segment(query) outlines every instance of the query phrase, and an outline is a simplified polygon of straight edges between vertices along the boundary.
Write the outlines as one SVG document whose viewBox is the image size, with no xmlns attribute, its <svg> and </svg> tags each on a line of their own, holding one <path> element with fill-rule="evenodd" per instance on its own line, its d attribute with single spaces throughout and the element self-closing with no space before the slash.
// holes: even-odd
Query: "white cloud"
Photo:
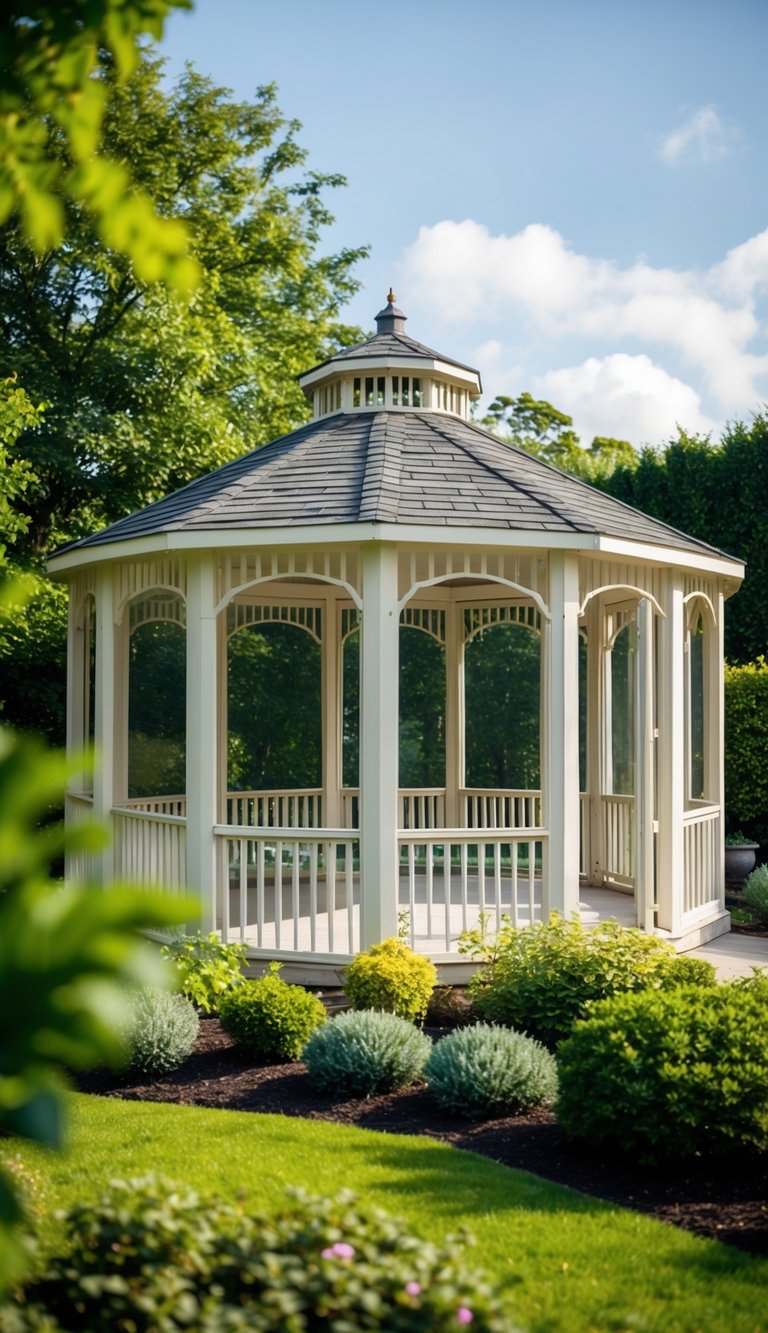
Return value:
<svg viewBox="0 0 768 1333">
<path fill-rule="evenodd" d="M 599 359 L 592 356 L 579 365 L 551 371 L 534 378 L 533 389 L 536 395 L 545 398 L 573 417 L 575 427 L 586 446 L 596 434 L 629 440 L 636 444 L 666 440 L 675 435 L 678 424 L 690 431 L 708 433 L 716 428 L 716 424 L 702 410 L 699 396 L 691 386 L 671 375 L 647 356 L 618 353 Z"/>
<path fill-rule="evenodd" d="M 537 368 L 560 361 L 562 344 L 580 343 L 579 351 L 616 352 L 652 354 L 653 362 L 670 355 L 695 383 L 694 397 L 713 400 L 710 413 L 720 418 L 747 412 L 768 395 L 768 344 L 765 337 L 766 313 L 761 303 L 768 288 L 768 229 L 731 251 L 722 262 L 705 271 L 656 268 L 641 260 L 623 269 L 612 261 L 576 253 L 553 227 L 533 223 L 514 235 L 493 235 L 474 219 L 457 222 L 447 220 L 422 229 L 404 257 L 403 288 L 409 292 L 409 304 L 450 325 L 482 323 L 485 336 L 510 346 L 509 330 L 514 328 L 514 352 L 496 354 L 496 362 L 533 364 L 533 356 L 524 356 L 522 333 L 529 348 L 535 345 Z"/>
<path fill-rule="evenodd" d="M 740 140 L 740 133 L 736 128 L 723 122 L 714 104 L 709 104 L 695 109 L 683 123 L 660 140 L 659 147 L 660 156 L 668 164 L 674 166 L 686 157 L 708 164 L 727 156 L 735 150 Z"/>
</svg>

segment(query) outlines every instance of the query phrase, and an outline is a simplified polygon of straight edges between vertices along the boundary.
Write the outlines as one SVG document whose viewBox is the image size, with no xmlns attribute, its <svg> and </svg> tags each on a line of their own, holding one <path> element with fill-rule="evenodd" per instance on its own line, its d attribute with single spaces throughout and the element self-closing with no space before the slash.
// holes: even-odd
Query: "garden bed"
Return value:
<svg viewBox="0 0 768 1333">
<path fill-rule="evenodd" d="M 722 1159 L 695 1157 L 679 1165 L 645 1169 L 568 1143 L 553 1112 L 544 1111 L 490 1121 L 468 1122 L 441 1110 L 423 1087 L 365 1099 L 349 1099 L 314 1089 L 302 1064 L 257 1065 L 243 1055 L 213 1017 L 202 1020 L 195 1051 L 178 1071 L 145 1083 L 99 1070 L 80 1078 L 82 1090 L 132 1100 L 161 1101 L 318 1119 L 391 1133 L 422 1134 L 484 1155 L 507 1166 L 520 1169 L 754 1253 L 768 1255 L 768 1154 L 744 1152 Z"/>
</svg>

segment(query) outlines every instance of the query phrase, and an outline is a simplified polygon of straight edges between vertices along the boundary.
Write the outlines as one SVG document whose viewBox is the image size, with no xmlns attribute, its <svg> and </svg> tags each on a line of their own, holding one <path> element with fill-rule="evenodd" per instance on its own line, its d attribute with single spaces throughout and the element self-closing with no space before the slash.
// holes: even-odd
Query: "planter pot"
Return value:
<svg viewBox="0 0 768 1333">
<path fill-rule="evenodd" d="M 746 842 L 741 844 L 725 846 L 725 882 L 727 887 L 733 889 L 741 888 L 747 876 L 755 866 L 756 854 L 759 844 L 754 842 Z"/>
</svg>

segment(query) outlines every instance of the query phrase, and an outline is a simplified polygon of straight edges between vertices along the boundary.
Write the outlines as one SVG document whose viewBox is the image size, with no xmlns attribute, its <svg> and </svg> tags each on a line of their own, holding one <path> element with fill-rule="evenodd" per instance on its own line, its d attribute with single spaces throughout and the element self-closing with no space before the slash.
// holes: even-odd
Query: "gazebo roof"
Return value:
<svg viewBox="0 0 768 1333">
<path fill-rule="evenodd" d="M 293 431 L 199 479 L 167 497 L 62 550 L 71 551 L 164 533 L 209 532 L 214 546 L 217 531 L 251 529 L 257 542 L 259 528 L 374 523 L 386 525 L 496 529 L 535 533 L 603 535 L 700 555 L 722 554 L 714 548 L 640 512 L 515 447 L 511 447 L 473 423 L 447 412 L 367 410 L 329 415 Z"/>
</svg>

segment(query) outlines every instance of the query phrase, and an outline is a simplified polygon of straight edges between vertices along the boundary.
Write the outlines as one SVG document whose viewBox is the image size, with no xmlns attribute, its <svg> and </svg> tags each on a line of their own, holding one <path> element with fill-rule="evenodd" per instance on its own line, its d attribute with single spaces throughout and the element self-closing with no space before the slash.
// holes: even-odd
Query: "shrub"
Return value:
<svg viewBox="0 0 768 1333">
<path fill-rule="evenodd" d="M 367 1096 L 396 1089 L 413 1083 L 421 1074 L 432 1049 L 431 1041 L 406 1020 L 390 1013 L 371 1011 L 347 1011 L 313 1033 L 302 1055 L 313 1082 L 323 1088 L 338 1089 L 353 1095 Z"/>
<path fill-rule="evenodd" d="M 568 1035 L 576 1019 L 584 1015 L 587 1002 L 625 991 L 674 988 L 684 982 L 706 986 L 715 984 L 715 969 L 703 960 L 682 960 L 668 942 L 609 920 L 586 930 L 576 918 L 567 922 L 554 915 L 548 923 L 507 930 L 493 966 L 476 975 L 469 986 L 477 1012 L 490 1021 L 523 1030 L 552 1047 Z"/>
<path fill-rule="evenodd" d="M 560 1089 L 557 1112 L 567 1134 L 651 1161 L 704 1151 L 723 1151 L 742 1145 L 768 1148 L 768 1026 L 764 1020 L 768 1003 L 768 976 L 703 989 L 686 987 L 664 993 L 652 991 L 617 996 L 594 1005 L 558 1050 Z"/>
<path fill-rule="evenodd" d="M 520 1113 L 536 1105 L 552 1105 L 557 1093 L 557 1075 L 554 1057 L 543 1045 L 521 1033 L 485 1024 L 479 1024 L 454 1031 L 434 1046 L 425 1070 L 428 1087 L 442 1107 L 470 1118 Z"/>
<path fill-rule="evenodd" d="M 726 664 L 724 672 L 725 742 L 725 784 L 727 824 L 731 829 L 740 825 L 758 843 L 768 846 L 768 773 L 765 762 L 765 755 L 768 748 L 768 663 L 763 656 L 740 666 Z"/>
<path fill-rule="evenodd" d="M 362 1329 L 409 1333 L 427 1329 L 447 1333 L 468 1322 L 479 1333 L 501 1333 L 511 1327 L 497 1312 L 500 1298 L 483 1280 L 465 1273 L 459 1236 L 440 1246 L 404 1233 L 400 1224 L 379 1211 L 359 1214 L 354 1196 L 344 1193 L 334 1200 L 298 1196 L 276 1217 L 254 1216 L 220 1199 L 204 1199 L 185 1187 L 152 1176 L 125 1182 L 115 1181 L 97 1204 L 76 1205 L 68 1212 L 66 1257 L 53 1257 L 46 1272 L 24 1292 L 26 1329 L 59 1327 L 93 1333 L 165 1333 L 190 1328 L 206 1333 L 245 1328 L 273 1333 L 305 1329 Z"/>
<path fill-rule="evenodd" d="M 240 943 L 225 943 L 213 932 L 206 936 L 199 932 L 195 935 L 181 936 L 162 948 L 163 957 L 174 963 L 180 979 L 180 989 L 195 1005 L 206 1013 L 216 1010 L 221 998 L 244 980 L 242 966 L 246 958 L 247 946 Z"/>
<path fill-rule="evenodd" d="M 191 1053 L 199 1032 L 199 1018 L 192 1004 L 182 995 L 169 993 L 156 987 L 146 987 L 135 992 L 131 1002 L 131 1013 L 126 1034 L 129 1053 L 128 1068 L 150 1075 L 162 1074 L 177 1068 Z"/>
<path fill-rule="evenodd" d="M 768 919 L 768 864 L 762 864 L 754 869 L 747 878 L 743 890 L 744 900 L 763 918 Z"/>
<path fill-rule="evenodd" d="M 326 1022 L 326 1011 L 320 1000 L 299 986 L 284 983 L 274 970 L 260 979 L 246 981 L 223 997 L 220 1004 L 220 1020 L 223 1027 L 237 1042 L 261 1058 L 297 1059 L 315 1028 Z"/>
<path fill-rule="evenodd" d="M 359 953 L 346 971 L 344 983 L 345 992 L 353 1008 L 380 1010 L 395 1014 L 412 1022 L 422 1022 L 437 978 L 436 968 L 428 959 L 414 952 L 400 940 L 392 938 L 372 947 L 368 952 Z"/>
</svg>

